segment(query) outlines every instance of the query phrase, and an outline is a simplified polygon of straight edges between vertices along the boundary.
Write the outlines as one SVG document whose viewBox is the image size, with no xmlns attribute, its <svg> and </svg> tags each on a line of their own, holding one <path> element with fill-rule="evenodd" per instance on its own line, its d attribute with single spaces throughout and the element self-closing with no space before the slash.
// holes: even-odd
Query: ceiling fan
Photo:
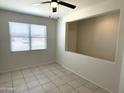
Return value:
<svg viewBox="0 0 124 93">
<path fill-rule="evenodd" d="M 52 8 L 52 11 L 53 13 L 58 11 L 57 10 L 58 5 L 62 5 L 67 7 L 70 8 L 75 9 L 77 7 L 74 5 L 70 4 L 66 2 L 64 2 L 60 0 L 52 0 L 50 1 L 45 1 L 38 4 L 36 5 L 45 4 L 50 4 Z"/>
</svg>

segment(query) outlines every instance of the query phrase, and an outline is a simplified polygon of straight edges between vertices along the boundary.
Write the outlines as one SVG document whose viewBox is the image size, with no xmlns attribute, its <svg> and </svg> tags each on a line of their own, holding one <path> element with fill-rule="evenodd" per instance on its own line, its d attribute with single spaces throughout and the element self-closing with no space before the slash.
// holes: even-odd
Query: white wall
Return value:
<svg viewBox="0 0 124 93">
<path fill-rule="evenodd" d="M 119 83 L 120 77 L 120 73 L 122 61 L 122 51 L 124 47 L 124 33 L 123 29 L 124 23 L 124 5 L 123 7 L 124 1 L 122 0 L 114 0 L 110 1 L 106 1 L 103 3 L 92 6 L 88 8 L 83 9 L 75 12 L 60 19 L 58 23 L 57 43 L 57 62 L 67 68 L 85 78 L 108 90 L 113 93 L 119 93 L 118 90 Z M 120 25 L 118 36 L 118 41 L 116 55 L 116 61 L 113 63 L 112 63 L 108 61 L 95 58 L 87 56 L 74 53 L 68 52 L 65 51 L 65 22 L 67 22 L 77 20 L 88 17 L 97 15 L 111 11 L 115 10 L 119 9 L 120 9 L 121 14 L 120 23 L 119 27 Z M 122 93 L 121 91 L 120 93 Z"/>
<path fill-rule="evenodd" d="M 121 72 L 120 85 L 120 89 L 119 93 L 124 93 L 124 53 L 123 55 L 123 61 L 121 71 Z M 123 52 L 124 52 L 124 51 L 123 50 Z"/>
<path fill-rule="evenodd" d="M 120 77 L 120 86 L 119 86 L 119 93 L 124 93 L 124 46 L 123 45 L 121 46 L 123 48 L 123 50 L 122 50 L 123 54 L 122 54 L 123 59 L 122 59 L 122 65 L 121 65 L 121 75 L 120 75 L 121 77 Z M 124 30 L 124 27 L 123 27 L 124 26 L 124 21 L 123 20 L 121 25 L 123 28 L 122 28 Z M 122 37 L 122 42 L 123 42 L 122 44 L 124 43 L 124 38 Z M 124 13 L 122 13 L 122 16 L 124 16 Z M 121 34 L 121 36 L 123 36 L 122 34 L 124 34 L 124 33 Z M 123 2 L 124 3 L 124 1 Z M 124 31 L 123 31 L 124 32 Z"/>
<path fill-rule="evenodd" d="M 0 72 L 3 72 L 12 70 L 19 69 L 23 67 L 31 66 L 40 64 L 44 64 L 48 63 L 55 62 L 55 53 L 56 37 L 56 20 L 52 19 L 46 18 L 35 16 L 28 15 L 12 12 L 11 12 L 0 10 Z M 39 24 L 43 25 L 47 25 L 48 33 L 48 49 L 46 50 L 37 51 L 23 52 L 16 52 L 14 53 L 10 52 L 10 43 L 9 30 L 9 26 L 8 22 L 10 21 L 23 22 L 28 23 Z"/>
</svg>

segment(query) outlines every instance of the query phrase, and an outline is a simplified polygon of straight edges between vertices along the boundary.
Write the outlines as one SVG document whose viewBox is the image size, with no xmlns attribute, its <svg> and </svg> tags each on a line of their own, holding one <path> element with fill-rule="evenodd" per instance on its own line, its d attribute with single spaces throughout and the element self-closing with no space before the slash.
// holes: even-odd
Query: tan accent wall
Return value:
<svg viewBox="0 0 124 93">
<path fill-rule="evenodd" d="M 116 51 L 117 39 L 118 30 L 119 22 L 119 12 L 114 12 L 116 13 L 110 13 L 103 15 L 102 15 L 95 17 L 82 20 L 73 22 L 69 22 L 68 25 L 67 35 L 68 51 L 75 52 L 82 54 L 84 54 L 90 56 L 99 58 L 112 61 L 114 62 L 115 60 Z"/>
<path fill-rule="evenodd" d="M 78 45 L 77 52 L 80 53 L 85 54 L 91 56 L 100 58 L 105 59 L 112 61 L 116 60 L 115 59 L 117 39 L 118 30 L 119 22 L 119 13 L 114 13 L 116 14 L 109 14 L 97 17 L 84 20 L 80 21 L 79 24 L 78 41 Z"/>
<path fill-rule="evenodd" d="M 66 38 L 66 42 L 67 50 L 69 51 L 76 52 L 77 50 L 77 42 L 78 28 L 78 22 L 70 22 L 72 23 L 67 23 L 67 30 L 66 35 L 67 33 Z"/>
</svg>

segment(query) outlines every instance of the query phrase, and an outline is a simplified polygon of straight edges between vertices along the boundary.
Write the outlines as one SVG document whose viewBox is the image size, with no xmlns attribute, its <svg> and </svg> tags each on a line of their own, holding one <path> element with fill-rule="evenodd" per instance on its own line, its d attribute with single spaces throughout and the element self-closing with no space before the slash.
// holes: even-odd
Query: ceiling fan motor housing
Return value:
<svg viewBox="0 0 124 93">
<path fill-rule="evenodd" d="M 53 0 L 50 2 L 57 2 L 58 4 L 58 0 Z"/>
</svg>

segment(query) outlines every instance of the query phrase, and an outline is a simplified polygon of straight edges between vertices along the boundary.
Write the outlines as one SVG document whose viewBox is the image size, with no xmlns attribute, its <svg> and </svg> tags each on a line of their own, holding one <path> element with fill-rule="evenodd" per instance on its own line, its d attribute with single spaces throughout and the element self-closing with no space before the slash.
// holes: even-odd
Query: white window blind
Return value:
<svg viewBox="0 0 124 93">
<path fill-rule="evenodd" d="M 26 23 L 25 23 L 9 22 L 10 34 L 11 51 L 15 52 L 16 51 L 25 51 L 36 50 L 40 50 L 47 49 L 47 27 L 44 25 L 27 24 Z"/>
</svg>

